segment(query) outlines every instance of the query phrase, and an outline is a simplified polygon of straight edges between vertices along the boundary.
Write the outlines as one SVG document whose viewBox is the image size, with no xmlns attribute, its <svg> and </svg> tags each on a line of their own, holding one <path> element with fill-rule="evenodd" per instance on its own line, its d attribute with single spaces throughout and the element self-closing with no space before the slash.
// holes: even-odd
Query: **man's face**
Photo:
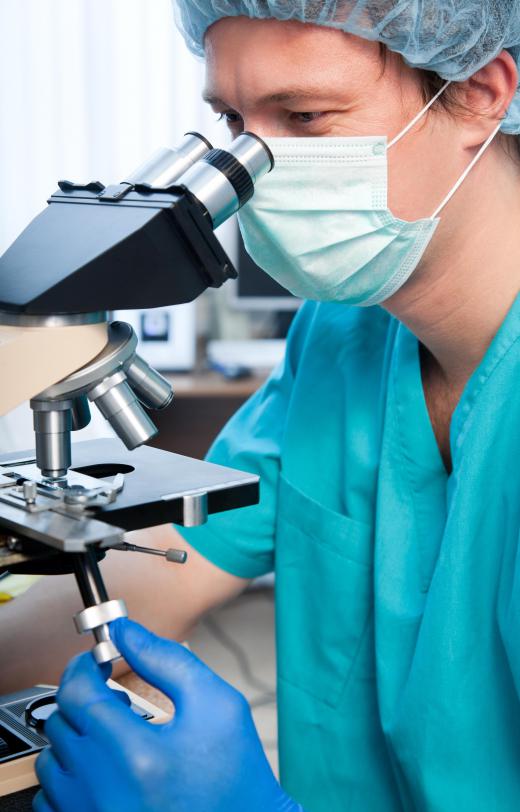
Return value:
<svg viewBox="0 0 520 812">
<path fill-rule="evenodd" d="M 261 136 L 283 137 L 387 135 L 390 139 L 400 132 L 424 105 L 418 72 L 406 66 L 397 55 L 389 53 L 383 60 L 379 45 L 333 29 L 292 21 L 254 20 L 242 17 L 222 19 L 210 27 L 206 35 L 206 85 L 204 97 L 227 122 L 233 137 L 245 129 Z M 454 121 L 444 113 L 432 113 L 389 152 L 389 206 L 396 216 L 411 220 L 429 216 L 457 178 L 458 169 L 453 155 Z"/>
</svg>

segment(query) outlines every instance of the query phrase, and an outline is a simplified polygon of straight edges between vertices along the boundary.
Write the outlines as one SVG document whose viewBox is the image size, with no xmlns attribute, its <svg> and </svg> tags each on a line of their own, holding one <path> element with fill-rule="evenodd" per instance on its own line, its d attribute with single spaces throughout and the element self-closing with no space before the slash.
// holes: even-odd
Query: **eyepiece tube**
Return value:
<svg viewBox="0 0 520 812">
<path fill-rule="evenodd" d="M 147 184 L 153 187 L 164 188 L 172 184 L 186 171 L 212 149 L 211 143 L 198 133 L 190 132 L 185 134 L 179 145 L 173 149 L 165 148 L 160 149 L 148 160 L 139 167 L 123 182 L 131 185 L 142 184 Z"/>
<path fill-rule="evenodd" d="M 210 151 L 199 161 L 176 180 L 177 184 L 186 187 L 204 207 L 211 217 L 215 229 L 231 216 L 253 196 L 255 183 L 274 167 L 273 157 L 267 145 L 257 136 L 248 132 L 243 132 L 233 141 L 228 150 L 215 149 Z"/>
<path fill-rule="evenodd" d="M 245 168 L 251 177 L 254 184 L 265 174 L 271 171 L 274 166 L 274 158 L 271 151 L 265 142 L 258 136 L 250 132 L 243 132 L 234 141 L 231 146 L 231 151 L 234 156 Z"/>
</svg>

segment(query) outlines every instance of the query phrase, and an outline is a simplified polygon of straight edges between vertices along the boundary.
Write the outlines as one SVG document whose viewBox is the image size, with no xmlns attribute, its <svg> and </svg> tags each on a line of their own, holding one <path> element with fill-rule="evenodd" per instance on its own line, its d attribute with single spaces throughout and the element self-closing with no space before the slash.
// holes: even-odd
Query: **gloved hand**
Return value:
<svg viewBox="0 0 520 812">
<path fill-rule="evenodd" d="M 76 657 L 66 669 L 57 696 L 58 710 L 48 719 L 45 729 L 52 746 L 41 753 L 36 763 L 36 771 L 42 787 L 33 803 L 36 812 L 188 812 L 304 812 L 283 791 L 274 776 L 264 753 L 246 699 L 181 645 L 157 637 L 132 621 L 121 619 L 111 624 L 111 633 L 115 643 L 133 670 L 172 699 L 176 709 L 174 720 L 163 725 L 153 725 L 137 716 L 105 683 L 108 673 L 97 665 L 89 652 Z"/>
</svg>

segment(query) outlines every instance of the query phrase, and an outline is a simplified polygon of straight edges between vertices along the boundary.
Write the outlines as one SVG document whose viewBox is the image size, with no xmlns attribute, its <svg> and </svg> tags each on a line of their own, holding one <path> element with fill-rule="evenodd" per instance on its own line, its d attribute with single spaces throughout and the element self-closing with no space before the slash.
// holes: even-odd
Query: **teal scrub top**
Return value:
<svg viewBox="0 0 520 812">
<path fill-rule="evenodd" d="M 261 504 L 215 516 L 204 527 L 182 531 L 189 542 L 217 566 L 246 579 L 275 570 L 280 765 L 283 787 L 310 812 L 461 812 L 517 812 L 520 808 L 520 296 L 463 393 L 451 424 L 452 474 L 446 474 L 432 428 L 422 388 L 418 340 L 401 324 L 379 308 L 357 309 L 337 304 L 305 303 L 290 332 L 285 362 L 231 420 L 213 446 L 208 459 L 261 475 Z"/>
</svg>

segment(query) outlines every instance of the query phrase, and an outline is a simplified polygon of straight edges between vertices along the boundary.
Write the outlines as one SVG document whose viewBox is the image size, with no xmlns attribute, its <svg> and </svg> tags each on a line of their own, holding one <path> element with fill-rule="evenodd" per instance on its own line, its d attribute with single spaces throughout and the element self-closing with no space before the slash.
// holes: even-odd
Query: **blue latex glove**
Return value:
<svg viewBox="0 0 520 812">
<path fill-rule="evenodd" d="M 57 696 L 58 710 L 48 719 L 45 729 L 52 746 L 41 753 L 36 763 L 36 771 L 42 787 L 33 802 L 35 812 L 190 812 L 304 812 L 283 791 L 274 776 L 264 753 L 246 699 L 182 646 L 155 636 L 136 623 L 123 619 L 111 623 L 111 633 L 115 643 L 132 669 L 171 698 L 176 708 L 174 719 L 165 725 L 153 725 L 137 716 L 105 683 L 108 671 L 97 666 L 90 653 L 75 658 L 66 669 Z"/>
</svg>

